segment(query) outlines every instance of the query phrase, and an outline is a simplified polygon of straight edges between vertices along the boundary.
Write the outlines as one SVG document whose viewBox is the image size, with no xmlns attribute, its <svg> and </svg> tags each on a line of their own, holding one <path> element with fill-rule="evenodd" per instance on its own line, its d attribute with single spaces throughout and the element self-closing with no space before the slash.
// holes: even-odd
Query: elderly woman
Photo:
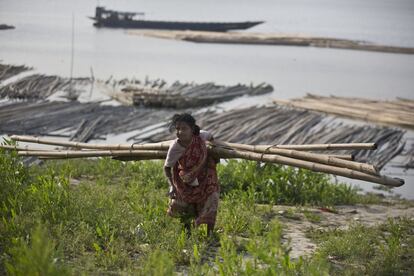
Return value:
<svg viewBox="0 0 414 276">
<path fill-rule="evenodd" d="M 170 131 L 176 130 L 177 139 L 170 145 L 164 167 L 165 174 L 168 179 L 170 186 L 170 201 L 167 213 L 171 216 L 180 218 L 189 234 L 191 226 L 191 222 L 194 218 L 194 225 L 207 224 L 207 229 L 210 236 L 212 234 L 215 224 L 219 198 L 219 186 L 216 169 L 216 160 L 208 154 L 205 141 L 212 141 L 213 137 L 209 132 L 203 131 L 197 126 L 194 118 L 190 114 L 184 113 L 174 115 L 170 124 Z"/>
</svg>

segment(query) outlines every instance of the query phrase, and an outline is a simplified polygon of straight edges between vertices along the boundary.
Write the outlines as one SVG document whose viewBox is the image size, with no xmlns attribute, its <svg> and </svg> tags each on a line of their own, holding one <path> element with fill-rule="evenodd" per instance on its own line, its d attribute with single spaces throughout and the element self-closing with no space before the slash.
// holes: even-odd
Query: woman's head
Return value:
<svg viewBox="0 0 414 276">
<path fill-rule="evenodd" d="M 169 127 L 170 132 L 176 131 L 176 135 L 180 140 L 187 141 L 191 140 L 192 136 L 195 135 L 199 135 L 200 131 L 200 129 L 198 125 L 196 125 L 196 122 L 193 116 L 187 113 L 183 113 L 179 114 L 175 114 L 172 118 Z"/>
</svg>

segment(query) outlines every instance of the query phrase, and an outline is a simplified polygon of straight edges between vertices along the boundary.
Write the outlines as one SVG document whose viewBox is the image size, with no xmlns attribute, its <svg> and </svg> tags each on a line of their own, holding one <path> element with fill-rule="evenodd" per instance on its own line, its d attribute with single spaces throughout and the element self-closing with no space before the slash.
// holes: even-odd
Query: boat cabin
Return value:
<svg viewBox="0 0 414 276">
<path fill-rule="evenodd" d="M 146 14 L 144 13 L 130 12 L 121 12 L 112 10 L 108 10 L 103 7 L 96 7 L 95 15 L 95 19 L 97 22 L 109 20 L 112 21 L 128 21 L 128 20 L 132 21 L 137 14 L 138 16 L 142 17 Z"/>
</svg>

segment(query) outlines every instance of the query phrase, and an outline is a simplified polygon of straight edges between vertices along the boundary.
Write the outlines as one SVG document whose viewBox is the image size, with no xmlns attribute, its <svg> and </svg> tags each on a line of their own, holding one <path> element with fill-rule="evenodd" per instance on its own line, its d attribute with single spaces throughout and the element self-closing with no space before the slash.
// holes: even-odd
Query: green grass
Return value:
<svg viewBox="0 0 414 276">
<path fill-rule="evenodd" d="M 255 163 L 230 161 L 225 165 L 219 165 L 218 169 L 222 190 L 216 232 L 213 237 L 208 237 L 204 227 L 192 230 L 192 234 L 188 239 L 181 224 L 166 215 L 168 201 L 166 197 L 167 183 L 162 170 L 163 162 L 122 162 L 109 159 L 86 160 L 49 161 L 42 166 L 25 167 L 13 152 L 0 151 L 0 263 L 0 274 L 21 275 L 125 274 L 142 275 L 170 275 L 177 271 L 197 275 L 313 275 L 325 274 L 330 270 L 325 257 L 294 260 L 289 259 L 289 246 L 281 243 L 281 232 L 283 227 L 275 216 L 271 216 L 268 208 L 258 207 L 258 203 L 264 204 L 319 205 L 352 204 L 361 200 L 358 191 L 343 184 L 332 184 L 327 176 L 306 171 L 279 166 L 259 166 Z M 78 180 L 77 185 L 72 185 L 73 178 Z"/>
<path fill-rule="evenodd" d="M 251 190 L 254 194 L 256 203 L 281 204 L 293 205 L 297 204 L 302 205 L 306 204 L 317 205 L 327 205 L 350 204 L 356 203 L 360 200 L 357 189 L 345 184 L 341 184 L 333 185 L 329 176 L 325 174 L 311 172 L 307 170 L 289 167 L 272 165 L 264 165 L 248 161 L 241 161 L 231 160 L 224 166 L 219 166 L 219 172 L 220 182 L 224 193 L 234 190 Z"/>
<path fill-rule="evenodd" d="M 316 240 L 320 246 L 316 254 L 321 258 L 329 259 L 333 265 L 331 267 L 331 274 L 336 275 L 414 275 L 414 269 L 413 265 L 414 255 L 414 223 L 413 219 L 401 218 L 396 220 L 389 219 L 386 223 L 371 227 L 366 226 L 359 224 L 353 224 L 349 230 L 341 230 L 315 231 L 310 233 L 310 236 Z"/>
</svg>

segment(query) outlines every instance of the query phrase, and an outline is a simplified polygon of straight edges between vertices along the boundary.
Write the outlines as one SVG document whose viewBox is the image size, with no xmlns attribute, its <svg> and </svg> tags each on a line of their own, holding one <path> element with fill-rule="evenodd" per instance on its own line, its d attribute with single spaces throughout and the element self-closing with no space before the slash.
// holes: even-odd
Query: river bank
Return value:
<svg viewBox="0 0 414 276">
<path fill-rule="evenodd" d="M 413 202 L 387 198 L 378 194 L 362 195 L 355 189 L 343 184 L 334 184 L 325 175 L 273 165 L 264 167 L 258 173 L 256 163 L 232 161 L 225 165 L 219 165 L 218 170 L 221 186 L 221 196 L 216 231 L 213 237 L 208 237 L 203 227 L 191 230 L 191 235 L 187 236 L 178 220 L 173 219 L 164 214 L 169 200 L 165 196 L 167 183 L 162 171 L 162 162 L 139 161 L 122 163 L 111 159 L 50 161 L 43 165 L 26 168 L 12 155 L 0 154 L 0 173 L 5 182 L 1 182 L 3 207 L 0 211 L 3 217 L 0 240 L 3 250 L 1 271 L 33 272 L 58 271 L 60 275 L 87 273 L 125 273 L 139 275 L 147 275 L 162 271 L 164 275 L 196 274 L 263 273 L 271 271 L 278 274 L 301 273 L 344 274 L 350 271 L 367 275 L 377 275 L 389 272 L 405 274 L 412 273 L 412 264 L 414 233 Z M 289 183 L 281 179 L 290 178 Z M 37 256 L 42 256 L 42 263 Z"/>
</svg>

